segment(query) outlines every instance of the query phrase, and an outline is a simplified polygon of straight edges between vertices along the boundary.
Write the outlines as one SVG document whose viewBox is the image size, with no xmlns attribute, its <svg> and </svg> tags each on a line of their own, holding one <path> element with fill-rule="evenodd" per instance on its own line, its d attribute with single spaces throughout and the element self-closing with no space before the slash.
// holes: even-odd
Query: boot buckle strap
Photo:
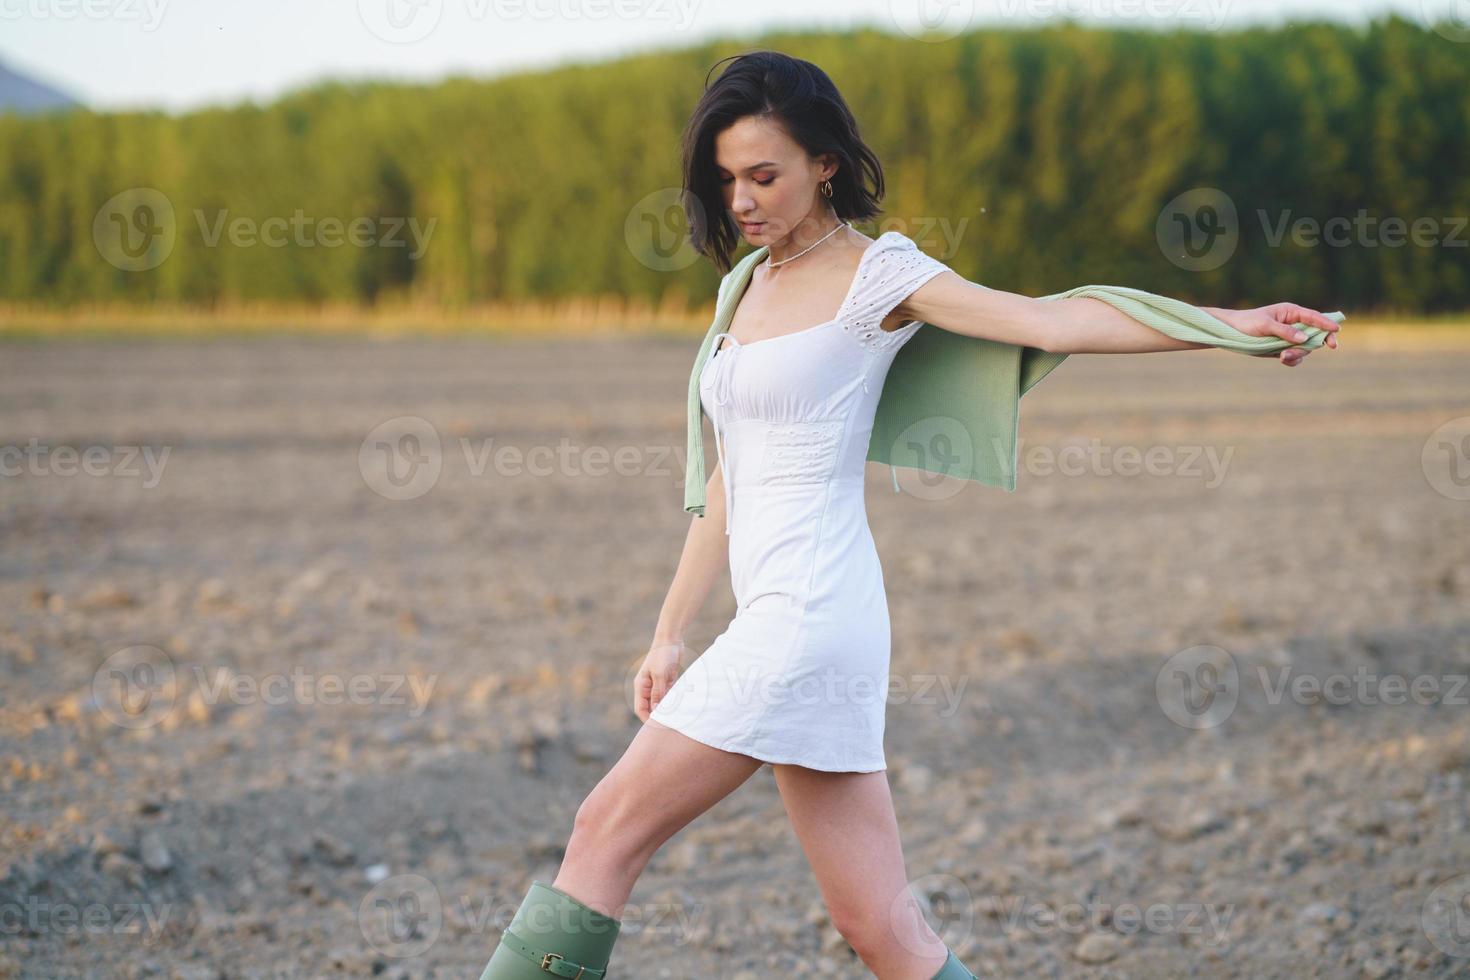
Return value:
<svg viewBox="0 0 1470 980">
<path fill-rule="evenodd" d="M 543 970 L 549 972 L 557 972 L 552 969 L 551 964 L 555 961 L 563 961 L 564 957 L 556 953 L 546 953 L 542 958 L 540 965 Z M 585 967 L 579 965 L 578 972 L 571 980 L 579 980 L 585 971 Z"/>
<path fill-rule="evenodd" d="M 540 949 L 527 942 L 507 929 L 502 934 L 502 941 L 531 962 L 550 974 L 574 980 L 601 980 L 606 972 L 567 960 L 560 954 Z"/>
</svg>

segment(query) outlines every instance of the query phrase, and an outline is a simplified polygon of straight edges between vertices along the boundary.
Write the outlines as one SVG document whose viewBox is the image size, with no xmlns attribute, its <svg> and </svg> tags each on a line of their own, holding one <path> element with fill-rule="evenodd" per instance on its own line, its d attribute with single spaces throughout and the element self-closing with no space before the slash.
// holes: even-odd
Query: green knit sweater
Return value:
<svg viewBox="0 0 1470 980">
<path fill-rule="evenodd" d="M 1069 356 L 957 333 L 937 327 L 918 329 L 896 354 L 878 401 L 866 459 L 969 480 L 1011 491 L 1015 490 L 1020 397 Z M 1194 305 L 1129 287 L 1088 285 L 1040 298 L 1046 300 L 1080 297 L 1098 298 L 1144 324 L 1177 339 L 1206 344 L 1248 355 L 1271 356 L 1286 348 L 1316 349 L 1322 345 L 1328 331 L 1301 323 L 1308 339 L 1296 345 L 1276 336 L 1248 336 Z M 704 516 L 708 475 L 705 467 L 699 377 L 717 334 L 727 329 L 756 265 L 769 251 L 764 245 L 750 252 L 722 278 L 718 290 L 715 316 L 699 350 L 688 384 L 688 424 L 684 511 Z M 1325 315 L 1340 323 L 1345 315 L 1336 311 Z"/>
</svg>

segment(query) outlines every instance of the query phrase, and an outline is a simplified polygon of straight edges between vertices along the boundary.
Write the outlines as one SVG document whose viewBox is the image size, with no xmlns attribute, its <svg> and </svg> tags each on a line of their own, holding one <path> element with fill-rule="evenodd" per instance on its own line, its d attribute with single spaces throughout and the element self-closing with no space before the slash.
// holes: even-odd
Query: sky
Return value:
<svg viewBox="0 0 1470 980">
<path fill-rule="evenodd" d="M 845 0 L 841 4 L 826 0 L 534 0 L 0 0 L 0 64 L 58 88 L 95 109 L 158 108 L 177 113 L 206 105 L 271 100 L 283 92 L 329 78 L 379 78 L 428 81 L 453 74 L 487 76 L 574 61 L 598 61 L 637 51 L 687 46 L 714 37 L 750 37 L 771 28 L 841 28 L 864 24 L 899 34 L 918 33 L 925 22 L 942 38 L 972 26 L 1037 26 L 1069 15 L 1082 22 L 1142 29 L 1184 27 L 1210 31 L 1302 20 L 1334 20 L 1359 24 L 1394 13 L 1425 23 L 1439 19 L 1470 28 L 1470 0 Z"/>
</svg>

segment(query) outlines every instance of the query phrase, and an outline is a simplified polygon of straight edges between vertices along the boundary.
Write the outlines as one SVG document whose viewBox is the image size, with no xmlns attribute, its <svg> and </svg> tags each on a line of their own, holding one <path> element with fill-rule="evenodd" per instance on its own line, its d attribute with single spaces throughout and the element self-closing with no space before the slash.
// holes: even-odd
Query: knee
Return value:
<svg viewBox="0 0 1470 980">
<path fill-rule="evenodd" d="M 584 845 L 625 859 L 635 857 L 658 847 L 647 813 L 640 810 L 635 796 L 622 788 L 616 778 L 610 775 L 599 782 L 580 804 L 574 817 L 570 847 Z"/>
<path fill-rule="evenodd" d="M 842 902 L 829 904 L 829 916 L 835 928 L 859 956 L 865 959 L 869 955 L 890 945 L 896 938 L 887 915 L 867 904 Z"/>
<path fill-rule="evenodd" d="M 577 809 L 573 819 L 572 838 L 593 839 L 605 835 L 611 830 L 614 822 L 618 817 L 616 804 L 611 795 L 605 788 L 605 780 L 597 785 L 583 800 Z"/>
</svg>

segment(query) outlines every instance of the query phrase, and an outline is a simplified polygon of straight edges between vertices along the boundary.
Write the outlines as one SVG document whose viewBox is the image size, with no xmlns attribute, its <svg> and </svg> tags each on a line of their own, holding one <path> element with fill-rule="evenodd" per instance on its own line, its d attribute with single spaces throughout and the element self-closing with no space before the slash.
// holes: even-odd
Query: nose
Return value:
<svg viewBox="0 0 1470 980">
<path fill-rule="evenodd" d="M 734 186 L 730 191 L 730 209 L 738 215 L 752 211 L 755 204 L 749 185 L 743 184 L 737 179 Z"/>
</svg>

